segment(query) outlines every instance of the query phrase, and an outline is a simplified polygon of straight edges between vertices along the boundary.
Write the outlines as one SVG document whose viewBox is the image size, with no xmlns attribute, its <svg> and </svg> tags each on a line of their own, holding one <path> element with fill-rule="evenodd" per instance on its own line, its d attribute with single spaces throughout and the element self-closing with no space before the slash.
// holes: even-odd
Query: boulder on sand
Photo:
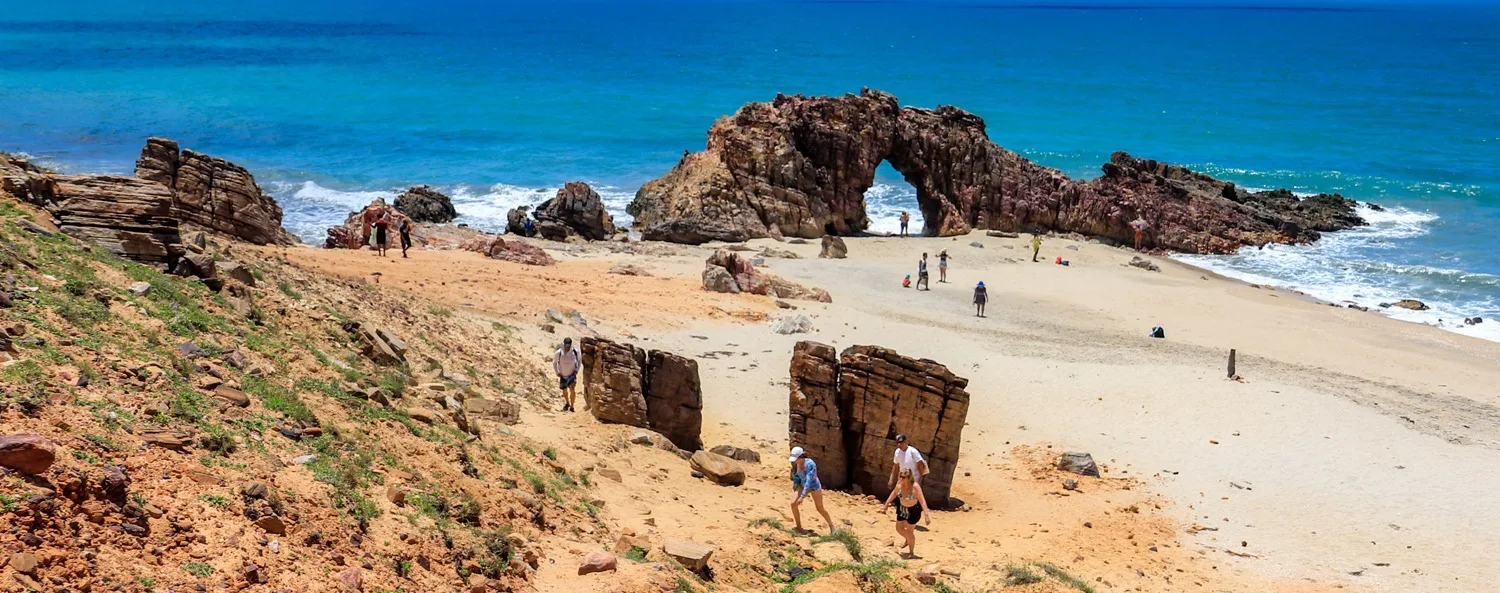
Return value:
<svg viewBox="0 0 1500 593">
<path fill-rule="evenodd" d="M 827 258 L 842 259 L 847 257 L 847 247 L 842 238 L 831 235 L 824 235 L 821 240 L 821 245 L 820 258 Z"/>
<path fill-rule="evenodd" d="M 745 473 L 737 461 L 709 451 L 698 450 L 690 457 L 689 462 L 692 469 L 703 473 L 706 478 L 720 485 L 733 486 L 738 486 L 743 484 L 745 480 Z"/>
<path fill-rule="evenodd" d="M 580 564 L 578 571 L 579 576 L 595 573 L 616 571 L 617 566 L 617 557 L 613 554 L 603 551 L 593 551 L 588 553 Z"/>
<path fill-rule="evenodd" d="M 650 351 L 628 344 L 592 337 L 583 337 L 580 345 L 583 361 L 582 381 L 585 401 L 596 419 L 605 422 L 648 428 L 659 433 L 676 447 L 690 451 L 701 449 L 702 403 L 701 383 L 696 360 L 663 351 Z"/>
<path fill-rule="evenodd" d="M 1402 308 L 1415 311 L 1425 311 L 1430 309 L 1430 307 L 1421 301 L 1413 299 L 1404 299 L 1391 304 L 1391 306 Z"/>
<path fill-rule="evenodd" d="M 713 548 L 692 541 L 676 538 L 667 538 L 662 548 L 664 553 L 692 572 L 701 574 L 707 568 L 709 560 L 714 552 Z"/>
<path fill-rule="evenodd" d="M 1093 477 L 1101 477 L 1097 466 L 1090 454 L 1082 452 L 1066 452 L 1061 455 L 1058 462 L 1058 469 L 1081 475 Z"/>
<path fill-rule="evenodd" d="M 823 289 L 807 287 L 764 272 L 755 267 L 752 261 L 729 249 L 719 249 L 706 260 L 702 279 L 705 290 L 727 293 L 745 292 L 782 298 L 831 302 L 831 296 Z"/>
</svg>

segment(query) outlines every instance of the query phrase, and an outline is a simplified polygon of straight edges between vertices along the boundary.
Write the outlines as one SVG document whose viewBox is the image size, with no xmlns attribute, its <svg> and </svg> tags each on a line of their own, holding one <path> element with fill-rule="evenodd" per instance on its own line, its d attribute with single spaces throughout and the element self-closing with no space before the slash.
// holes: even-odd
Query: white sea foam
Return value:
<svg viewBox="0 0 1500 593">
<path fill-rule="evenodd" d="M 1401 249 L 1400 241 L 1426 235 L 1438 217 L 1432 213 L 1399 208 L 1377 211 L 1362 205 L 1358 212 L 1370 225 L 1327 235 L 1314 245 L 1271 245 L 1264 248 L 1247 248 L 1231 256 L 1177 255 L 1176 259 L 1248 282 L 1297 290 L 1327 302 L 1365 306 L 1397 319 L 1440 326 L 1444 329 L 1500 342 L 1500 323 L 1490 317 L 1500 312 L 1500 300 L 1475 294 L 1494 294 L 1500 287 L 1500 277 L 1426 265 L 1396 263 L 1379 259 L 1380 252 Z M 1431 308 L 1425 312 L 1379 306 L 1410 298 L 1421 300 Z M 1464 325 L 1463 318 L 1481 315 L 1488 321 L 1474 326 Z"/>
</svg>

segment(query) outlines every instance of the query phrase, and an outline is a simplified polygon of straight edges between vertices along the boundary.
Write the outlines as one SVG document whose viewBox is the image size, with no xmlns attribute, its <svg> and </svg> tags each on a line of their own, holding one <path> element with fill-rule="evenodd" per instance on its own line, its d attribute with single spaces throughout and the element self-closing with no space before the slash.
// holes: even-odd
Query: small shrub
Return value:
<svg viewBox="0 0 1500 593">
<path fill-rule="evenodd" d="M 643 562 L 647 560 L 648 552 L 645 548 L 638 546 L 632 546 L 625 552 L 625 558 L 635 562 Z"/>
<path fill-rule="evenodd" d="M 210 576 L 214 573 L 214 568 L 206 563 L 200 562 L 187 562 L 181 566 L 188 573 L 196 577 L 203 578 Z"/>
<path fill-rule="evenodd" d="M 211 494 L 200 494 L 198 498 L 213 507 L 222 509 L 228 507 L 230 503 L 229 499 L 221 495 Z"/>
<path fill-rule="evenodd" d="M 835 531 L 830 535 L 821 537 L 816 540 L 818 543 L 831 542 L 838 542 L 843 544 L 850 556 L 856 560 L 861 560 L 862 556 L 862 547 L 857 537 L 852 531 L 841 529 Z"/>
<path fill-rule="evenodd" d="M 543 456 L 551 460 L 556 461 L 557 459 L 557 455 L 556 451 L 551 446 L 543 450 Z"/>
<path fill-rule="evenodd" d="M 1029 566 L 1021 565 L 1011 565 L 1006 568 L 1005 581 L 1007 586 L 1018 586 L 1038 583 L 1042 581 L 1043 577 L 1037 574 Z"/>
</svg>

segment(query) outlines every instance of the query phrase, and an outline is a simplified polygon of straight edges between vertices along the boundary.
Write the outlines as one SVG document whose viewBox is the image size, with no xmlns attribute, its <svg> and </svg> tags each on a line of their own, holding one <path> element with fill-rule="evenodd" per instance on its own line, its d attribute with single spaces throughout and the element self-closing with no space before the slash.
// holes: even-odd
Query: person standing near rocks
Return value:
<svg viewBox="0 0 1500 593">
<path fill-rule="evenodd" d="M 900 236 L 905 237 L 909 236 L 908 230 L 910 218 L 909 213 L 903 210 L 900 214 Z"/>
<path fill-rule="evenodd" d="M 948 268 L 948 263 L 949 257 L 948 253 L 944 248 L 939 255 L 939 259 L 940 283 L 947 283 L 946 276 Z"/>
<path fill-rule="evenodd" d="M 795 532 L 806 532 L 802 525 L 800 513 L 800 505 L 805 498 L 811 497 L 819 514 L 824 518 L 828 525 L 830 536 L 834 531 L 834 524 L 823 503 L 822 486 L 818 476 L 815 462 L 806 456 L 803 448 L 799 446 L 792 448 L 789 460 L 792 466 L 792 474 L 793 486 L 797 494 L 791 504 L 791 508 L 795 525 Z"/>
<path fill-rule="evenodd" d="M 382 209 L 377 218 L 372 225 L 374 230 L 375 247 L 380 257 L 386 257 L 387 242 L 387 231 L 390 224 L 387 211 Z"/>
<path fill-rule="evenodd" d="M 906 558 L 918 558 L 915 554 L 915 527 L 919 520 L 930 527 L 930 513 L 921 487 L 910 470 L 901 470 L 898 487 L 892 490 L 884 504 L 888 506 L 899 499 L 899 504 L 896 505 L 896 530 L 904 539 L 907 551 L 902 555 Z"/>
<path fill-rule="evenodd" d="M 562 393 L 565 403 L 561 411 L 571 412 L 575 411 L 576 389 L 577 375 L 581 369 L 581 353 L 574 345 L 571 338 L 564 338 L 562 347 L 555 352 L 553 362 L 555 371 L 559 378 L 559 388 Z"/>
<path fill-rule="evenodd" d="M 411 223 L 410 219 L 403 217 L 400 221 L 398 227 L 399 238 L 403 258 L 408 258 L 407 251 L 412 246 L 411 235 Z"/>
<path fill-rule="evenodd" d="M 927 472 L 927 466 L 924 457 L 913 447 L 909 447 L 905 434 L 898 434 L 896 438 L 896 449 L 893 458 L 893 464 L 888 485 L 894 487 L 897 481 L 897 476 L 908 470 L 918 483 Z"/>
<path fill-rule="evenodd" d="M 1033 251 L 1033 262 L 1037 262 L 1042 241 L 1038 233 L 1033 233 L 1031 244 Z"/>
<path fill-rule="evenodd" d="M 976 307 L 976 316 L 981 318 L 985 317 L 984 311 L 987 300 L 987 289 L 983 281 L 980 281 L 975 288 L 974 293 L 974 303 Z"/>
<path fill-rule="evenodd" d="M 924 252 L 919 262 L 918 277 L 916 286 L 918 290 L 930 290 L 930 285 L 928 267 L 928 254 Z"/>
</svg>

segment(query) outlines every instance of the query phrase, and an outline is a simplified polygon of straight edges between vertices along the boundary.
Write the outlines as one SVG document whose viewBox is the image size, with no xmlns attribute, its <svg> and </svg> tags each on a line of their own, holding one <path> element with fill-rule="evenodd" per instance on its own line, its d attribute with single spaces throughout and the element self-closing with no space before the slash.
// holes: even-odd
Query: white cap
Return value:
<svg viewBox="0 0 1500 593">
<path fill-rule="evenodd" d="M 805 452 L 803 448 L 799 446 L 792 448 L 790 457 L 789 458 L 789 462 L 794 462 L 798 459 L 804 456 Z"/>
</svg>

